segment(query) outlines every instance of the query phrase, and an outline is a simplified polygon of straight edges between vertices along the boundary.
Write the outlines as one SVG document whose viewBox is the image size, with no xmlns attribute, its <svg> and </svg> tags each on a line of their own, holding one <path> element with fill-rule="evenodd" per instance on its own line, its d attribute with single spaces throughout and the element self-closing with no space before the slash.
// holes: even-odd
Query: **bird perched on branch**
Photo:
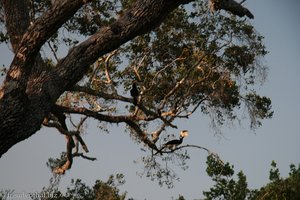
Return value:
<svg viewBox="0 0 300 200">
<path fill-rule="evenodd" d="M 159 153 L 162 154 L 162 150 L 166 148 L 171 149 L 169 150 L 173 150 L 183 142 L 183 138 L 187 137 L 188 136 L 188 132 L 187 130 L 183 130 L 180 132 L 180 136 L 179 139 L 176 139 L 169 141 L 163 145 L 163 147 L 158 151 L 157 152 L 155 155 Z"/>
<path fill-rule="evenodd" d="M 139 94 L 139 90 L 138 90 L 136 82 L 133 82 L 132 85 L 132 89 L 131 87 L 130 93 L 133 98 L 133 104 L 136 105 L 137 105 L 138 98 Z"/>
<path fill-rule="evenodd" d="M 247 8 L 246 8 L 239 3 L 234 0 L 209 0 L 209 6 L 212 12 L 217 11 L 222 9 L 231 12 L 231 13 L 240 17 L 246 16 L 253 20 L 254 16 Z M 246 0 L 242 1 L 243 2 Z"/>
</svg>

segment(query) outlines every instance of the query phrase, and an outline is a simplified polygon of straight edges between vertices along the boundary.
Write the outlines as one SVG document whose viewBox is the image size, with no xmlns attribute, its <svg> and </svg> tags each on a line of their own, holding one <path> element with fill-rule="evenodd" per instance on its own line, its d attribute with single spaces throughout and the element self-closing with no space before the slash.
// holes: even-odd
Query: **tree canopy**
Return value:
<svg viewBox="0 0 300 200">
<path fill-rule="evenodd" d="M 219 199 L 228 200 L 280 200 L 285 199 L 292 200 L 296 200 L 300 198 L 300 165 L 297 166 L 293 164 L 290 165 L 290 172 L 288 177 L 284 178 L 280 176 L 280 172 L 276 165 L 275 161 L 272 161 L 269 176 L 269 181 L 266 185 L 256 189 L 252 189 L 248 187 L 247 178 L 242 170 L 235 175 L 234 166 L 227 162 L 226 163 L 222 162 L 219 158 L 213 155 L 209 155 L 207 158 L 207 165 L 206 172 L 215 184 L 207 191 L 203 191 L 204 199 L 207 200 L 215 200 Z M 86 199 L 113 200 L 124 200 L 127 196 L 127 192 L 120 194 L 119 187 L 125 184 L 125 179 L 123 174 L 116 174 L 109 177 L 107 181 L 97 180 L 92 187 L 87 185 L 80 179 L 72 180 L 65 193 L 61 192 L 58 188 L 60 181 L 60 177 L 56 175 L 51 178 L 49 186 L 43 188 L 41 192 L 31 194 L 32 199 L 41 200 L 39 199 L 56 200 Z M 0 190 L 0 200 L 5 200 L 13 197 L 14 191 L 12 190 Z M 180 195 L 176 200 L 185 200 L 184 196 Z M 130 198 L 127 200 L 132 200 L 135 198 Z"/>
<path fill-rule="evenodd" d="M 44 126 L 56 128 L 59 132 L 65 135 L 67 140 L 67 149 L 57 167 L 52 168 L 57 173 L 63 173 L 72 166 L 73 158 L 77 156 L 93 160 L 84 153 L 78 151 L 79 144 L 88 153 L 88 146 L 81 137 L 84 125 L 90 117 L 98 121 L 100 129 L 107 132 L 106 123 L 115 124 L 124 123 L 132 139 L 144 145 L 148 155 L 143 158 L 148 176 L 157 178 L 160 184 L 172 185 L 172 180 L 176 178 L 172 171 L 159 165 L 158 160 L 169 162 L 175 156 L 182 161 L 181 166 L 185 169 L 185 160 L 189 158 L 187 151 L 165 151 L 161 157 L 152 155 L 158 150 L 159 144 L 170 138 L 167 131 L 172 128 L 178 128 L 174 120 L 189 117 L 197 111 L 210 116 L 214 127 L 222 126 L 226 121 L 239 121 L 247 114 L 250 120 L 250 128 L 255 129 L 261 125 L 261 120 L 272 117 L 271 100 L 267 97 L 258 95 L 254 87 L 263 82 L 266 76 L 267 69 L 261 59 L 267 54 L 262 37 L 244 16 L 248 10 L 240 4 L 229 4 L 233 1 L 215 1 L 216 8 L 227 11 L 209 12 L 207 1 L 177 0 L 107 0 L 103 1 L 91 0 L 67 0 L 61 1 L 37 0 L 1 0 L 0 9 L 1 42 L 7 44 L 15 55 L 11 63 L 3 69 L 5 78 L 0 91 L 0 156 L 17 143 L 29 137 Z M 133 83 L 137 85 L 139 93 L 136 102 L 129 92 Z"/>
<path fill-rule="evenodd" d="M 290 172 L 288 177 L 284 178 L 280 177 L 279 169 L 277 167 L 275 161 L 272 161 L 270 170 L 269 175 L 269 183 L 259 189 L 249 189 L 247 182 L 246 175 L 241 171 L 237 173 L 237 180 L 235 180 L 234 175 L 235 171 L 233 166 L 228 163 L 224 163 L 212 156 L 207 156 L 207 174 L 211 177 L 215 184 L 209 191 L 204 191 L 205 200 L 221 199 L 240 200 L 271 200 L 288 199 L 292 200 L 300 198 L 300 164 L 298 167 L 293 164 L 290 165 Z"/>
</svg>

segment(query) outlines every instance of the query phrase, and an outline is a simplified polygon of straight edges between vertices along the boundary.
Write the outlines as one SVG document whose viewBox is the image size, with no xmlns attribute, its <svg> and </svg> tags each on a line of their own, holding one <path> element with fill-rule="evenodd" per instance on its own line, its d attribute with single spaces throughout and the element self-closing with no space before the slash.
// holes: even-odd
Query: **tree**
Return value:
<svg viewBox="0 0 300 200">
<path fill-rule="evenodd" d="M 116 174 L 115 176 L 111 175 L 107 181 L 105 182 L 98 180 L 95 183 L 93 187 L 91 187 L 83 183 L 81 179 L 71 180 L 71 183 L 66 192 L 64 193 L 58 190 L 58 186 L 59 180 L 53 182 L 53 178 L 48 188 L 45 186 L 41 192 L 37 193 L 27 194 L 30 195 L 31 199 L 36 200 L 125 200 L 126 196 L 126 192 L 121 195 L 118 187 L 125 183 L 124 176 L 123 174 Z M 14 194 L 12 190 L 7 190 L 5 191 L 0 191 L 0 200 L 4 200 L 14 198 Z"/>
<path fill-rule="evenodd" d="M 206 200 L 220 199 L 229 200 L 275 200 L 286 199 L 293 200 L 299 199 L 300 195 L 300 164 L 298 168 L 293 164 L 290 165 L 290 170 L 289 177 L 285 178 L 280 177 L 279 169 L 276 168 L 276 164 L 273 160 L 271 164 L 271 169 L 269 174 L 269 178 L 270 182 L 264 186 L 259 189 L 248 189 L 246 177 L 241 170 L 237 175 L 237 180 L 235 180 L 234 175 L 234 167 L 227 163 L 220 162 L 218 158 L 213 155 L 207 156 L 207 174 L 211 177 L 215 184 L 209 191 L 203 191 Z"/>
<path fill-rule="evenodd" d="M 208 191 L 203 192 L 206 200 L 221 199 L 239 200 L 252 199 L 253 191 L 248 189 L 246 177 L 241 170 L 237 175 L 238 179 L 236 182 L 233 177 L 234 173 L 234 167 L 228 163 L 224 163 L 214 155 L 209 155 L 207 158 L 207 170 L 206 168 L 207 173 L 212 179 L 216 184 Z"/>
<path fill-rule="evenodd" d="M 206 171 L 215 183 L 215 185 L 211 187 L 209 191 L 203 191 L 204 197 L 205 200 L 213 200 L 217 199 L 228 200 L 280 200 L 284 199 L 293 200 L 298 200 L 300 196 L 300 164 L 297 168 L 294 164 L 290 164 L 290 172 L 287 178 L 280 177 L 279 169 L 276 167 L 276 163 L 272 160 L 269 176 L 270 182 L 258 189 L 249 189 L 247 183 L 246 175 L 241 171 L 237 173 L 235 178 L 234 166 L 229 163 L 225 163 L 220 160 L 217 155 L 212 154 L 207 157 L 207 167 Z M 33 199 L 40 200 L 40 199 L 47 200 L 58 199 L 58 200 L 81 199 L 117 200 L 124 200 L 126 197 L 126 193 L 120 194 L 118 187 L 125 184 L 124 175 L 122 174 L 111 175 L 107 181 L 105 182 L 98 180 L 95 183 L 93 187 L 88 186 L 79 179 L 71 181 L 71 185 L 64 194 L 57 189 L 60 181 L 60 176 L 55 174 L 50 180 L 50 184 L 48 187 L 44 187 L 41 192 L 32 194 Z M 3 200 L 12 198 L 13 190 L 0 190 L 0 200 Z M 184 196 L 180 195 L 176 200 L 185 200 Z"/>
<path fill-rule="evenodd" d="M 26 139 L 45 126 L 55 128 L 67 138 L 67 149 L 58 167 L 53 168 L 56 173 L 63 173 L 72 166 L 73 157 L 79 156 L 87 159 L 95 160 L 78 151 L 79 144 L 88 153 L 88 147 L 80 136 L 87 118 L 93 118 L 99 121 L 99 127 L 105 130 L 105 123 L 125 123 L 133 139 L 146 146 L 151 155 L 143 158 L 148 175 L 156 175 L 159 179 L 167 177 L 159 183 L 168 183 L 175 178 L 170 169 L 158 167 L 157 158 L 151 153 L 158 150 L 157 144 L 169 137 L 166 132 L 167 128 L 177 128 L 174 119 L 187 118 L 197 110 L 210 116 L 216 127 L 227 121 L 239 120 L 238 110 L 243 107 L 247 107 L 252 129 L 261 125 L 261 119 L 272 117 L 271 100 L 257 94 L 252 86 L 265 77 L 266 67 L 258 61 L 267 53 L 262 42 L 263 37 L 258 34 L 248 20 L 230 15 L 213 14 L 207 13 L 207 2 L 187 0 L 112 0 L 98 1 L 94 0 L 34 1 L 1 0 L 0 8 L 1 42 L 7 42 L 15 55 L 9 67 L 5 67 L 5 79 L 0 91 L 0 156 L 15 144 Z M 239 9 L 238 16 L 244 16 L 246 9 L 240 4 L 229 5 L 225 6 L 227 1 L 215 1 L 217 8 L 236 14 Z M 139 88 L 138 103 L 133 105 L 134 99 L 127 95 L 134 80 Z M 186 152 L 180 153 L 174 152 L 164 152 L 166 162 L 173 156 L 180 157 L 184 169 L 185 160 L 189 158 Z M 65 57 L 58 53 L 63 48 L 70 49 Z M 47 53 L 41 54 L 41 49 L 49 48 Z M 75 118 L 75 123 L 73 114 L 80 114 L 82 118 Z M 73 125 L 72 130 L 67 125 L 66 120 Z"/>
<path fill-rule="evenodd" d="M 271 167 L 272 167 L 270 171 L 269 176 L 270 183 L 269 183 L 265 186 L 259 189 L 256 195 L 256 199 L 271 200 L 287 199 L 291 200 L 295 200 L 300 198 L 300 165 L 297 167 L 293 164 L 290 165 L 290 170 L 289 177 L 285 178 L 280 177 L 279 169 L 276 167 L 276 163 L 272 160 Z"/>
</svg>

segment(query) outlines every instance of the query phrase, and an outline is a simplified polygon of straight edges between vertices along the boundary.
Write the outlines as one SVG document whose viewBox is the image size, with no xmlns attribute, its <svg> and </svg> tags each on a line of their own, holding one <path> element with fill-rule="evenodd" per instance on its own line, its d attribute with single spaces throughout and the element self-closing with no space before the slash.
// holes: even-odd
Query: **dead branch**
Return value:
<svg viewBox="0 0 300 200">
<path fill-rule="evenodd" d="M 65 120 L 66 119 L 64 113 L 63 115 L 63 110 L 58 106 L 54 106 L 52 110 L 53 115 L 50 116 L 50 120 L 52 120 L 52 122 L 49 121 L 49 118 L 46 118 L 43 123 L 44 126 L 56 128 L 59 132 L 65 135 L 67 141 L 66 148 L 66 160 L 65 164 L 61 166 L 56 168 L 53 172 L 59 174 L 64 174 L 66 170 L 70 169 L 72 165 L 74 155 L 82 157 L 88 159 L 92 160 L 94 159 L 83 155 L 82 153 L 78 153 L 78 142 L 79 142 L 86 153 L 90 152 L 89 151 L 87 146 L 84 141 L 80 135 L 80 128 L 83 124 L 87 117 L 82 118 L 78 125 L 77 126 L 77 130 L 75 131 L 69 131 L 66 125 Z M 76 150 L 74 154 L 72 154 L 72 150 L 75 146 Z M 75 144 L 73 139 L 73 135 L 76 139 L 76 146 Z"/>
<path fill-rule="evenodd" d="M 70 154 L 72 155 L 67 155 L 67 160 L 64 165 L 63 165 L 60 167 L 55 168 L 53 171 L 55 174 L 65 174 L 65 171 L 71 168 L 73 162 L 73 158 L 76 157 L 80 157 L 84 159 L 91 160 L 89 161 L 94 161 L 98 159 L 94 157 L 91 157 L 87 156 L 82 153 L 74 152 L 76 153 Z"/>
<path fill-rule="evenodd" d="M 189 147 L 196 148 L 203 150 L 204 150 L 210 155 L 215 153 L 213 153 L 207 148 L 197 145 L 190 145 L 189 144 L 185 145 L 179 146 L 171 150 L 164 150 L 166 151 L 160 150 L 159 152 L 161 155 L 165 153 L 166 154 L 174 153 L 174 152 L 179 150 L 185 148 Z M 158 155 L 158 152 L 157 152 L 153 155 Z"/>
<path fill-rule="evenodd" d="M 71 140 L 72 141 L 74 142 L 72 138 L 72 136 L 66 136 L 67 142 L 66 156 L 66 160 L 65 164 L 61 166 L 54 169 L 53 172 L 57 174 L 64 174 L 66 170 L 70 169 L 72 165 L 73 161 L 72 148 L 73 148 L 71 144 Z"/>
<path fill-rule="evenodd" d="M 78 152 L 74 153 L 73 152 L 73 157 L 81 157 L 85 159 L 93 161 L 97 160 L 97 158 L 93 157 L 91 157 L 87 156 L 82 153 L 76 153 Z"/>
<path fill-rule="evenodd" d="M 56 53 L 54 48 L 52 46 L 50 42 L 51 41 L 47 41 L 47 43 L 56 61 L 58 62 L 59 60 Z"/>
</svg>

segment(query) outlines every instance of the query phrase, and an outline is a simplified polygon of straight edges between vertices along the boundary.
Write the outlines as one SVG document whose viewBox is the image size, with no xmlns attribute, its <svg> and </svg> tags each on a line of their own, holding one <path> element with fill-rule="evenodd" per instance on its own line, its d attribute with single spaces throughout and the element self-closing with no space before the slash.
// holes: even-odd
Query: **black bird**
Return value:
<svg viewBox="0 0 300 200">
<path fill-rule="evenodd" d="M 183 142 L 183 138 L 181 135 L 179 139 L 176 139 L 169 141 L 168 142 L 164 144 L 164 148 L 167 148 L 172 150 L 173 149 L 174 149 Z"/>
<path fill-rule="evenodd" d="M 183 142 L 183 138 L 188 136 L 188 131 L 186 130 L 184 130 L 180 132 L 180 138 L 178 139 L 176 139 L 169 141 L 163 145 L 163 146 L 155 155 L 159 153 L 162 154 L 162 150 L 166 148 L 171 149 L 169 150 L 173 150 Z"/>
<path fill-rule="evenodd" d="M 138 95 L 139 97 L 139 91 L 137 87 L 136 82 L 133 82 L 132 85 L 132 89 L 131 87 L 130 93 L 133 98 L 133 104 L 136 105 L 137 105 Z"/>
</svg>

